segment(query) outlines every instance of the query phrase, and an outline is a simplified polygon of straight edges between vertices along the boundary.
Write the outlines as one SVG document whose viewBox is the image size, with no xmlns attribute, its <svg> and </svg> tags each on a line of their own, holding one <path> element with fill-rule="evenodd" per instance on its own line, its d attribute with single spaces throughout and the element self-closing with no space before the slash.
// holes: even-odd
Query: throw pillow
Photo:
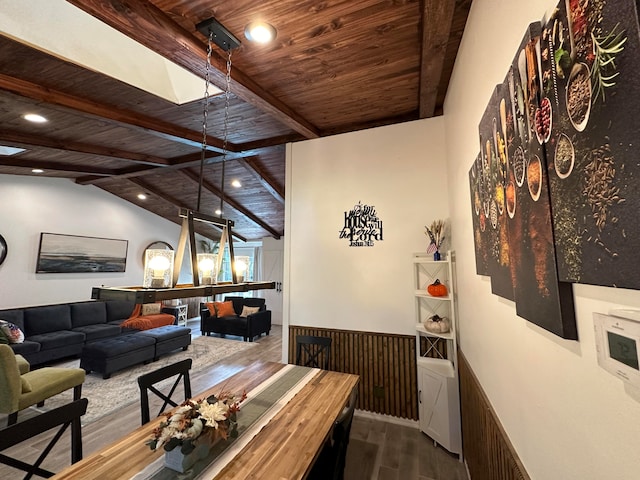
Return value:
<svg viewBox="0 0 640 480">
<path fill-rule="evenodd" d="M 160 303 L 152 303 L 148 304 L 143 304 L 142 306 L 141 315 L 145 316 L 146 315 L 152 315 L 161 313 L 162 304 Z"/>
<path fill-rule="evenodd" d="M 9 343 L 22 343 L 24 340 L 24 335 L 22 331 L 16 325 L 6 321 L 0 319 L 0 329 L 4 334 L 7 338 Z"/>
<path fill-rule="evenodd" d="M 217 317 L 217 313 L 215 305 L 215 302 L 205 302 L 205 305 L 209 311 L 211 317 Z"/>
<path fill-rule="evenodd" d="M 261 307 L 249 307 L 245 305 L 240 315 L 240 317 L 246 317 L 253 314 L 258 312 L 260 308 Z"/>
<path fill-rule="evenodd" d="M 21 374 L 21 383 L 22 393 L 28 393 L 32 391 L 32 388 L 30 384 L 27 379 L 23 376 Z"/>
<path fill-rule="evenodd" d="M 236 315 L 233 305 L 233 301 L 228 301 L 226 302 L 215 302 L 218 317 L 232 316 Z"/>
</svg>

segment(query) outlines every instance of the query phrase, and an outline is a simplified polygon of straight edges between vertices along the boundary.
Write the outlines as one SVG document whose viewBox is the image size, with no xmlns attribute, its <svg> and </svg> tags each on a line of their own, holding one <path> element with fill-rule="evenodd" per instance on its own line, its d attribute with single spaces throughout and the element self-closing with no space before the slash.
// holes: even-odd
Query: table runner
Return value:
<svg viewBox="0 0 640 480">
<path fill-rule="evenodd" d="M 241 405 L 241 409 L 237 415 L 239 437 L 232 439 L 220 441 L 215 444 L 206 458 L 197 462 L 191 469 L 184 473 L 180 473 L 164 467 L 164 456 L 160 457 L 131 479 L 134 480 L 172 480 L 176 479 L 185 480 L 195 479 L 200 477 L 210 479 L 214 478 L 260 431 L 320 370 L 306 367 L 287 365 L 274 375 L 246 394 L 247 398 Z"/>
</svg>

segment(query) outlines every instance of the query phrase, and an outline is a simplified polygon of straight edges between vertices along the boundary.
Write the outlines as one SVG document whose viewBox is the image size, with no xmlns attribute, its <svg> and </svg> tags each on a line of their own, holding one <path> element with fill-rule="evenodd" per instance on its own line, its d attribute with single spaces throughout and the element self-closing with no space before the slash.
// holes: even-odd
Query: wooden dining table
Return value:
<svg viewBox="0 0 640 480">
<path fill-rule="evenodd" d="M 307 382 L 260 430 L 217 475 L 199 477 L 208 480 L 252 479 L 269 480 L 290 480 L 305 479 L 352 391 L 357 386 L 359 376 L 324 370 L 315 370 Z M 164 450 L 152 451 L 146 443 L 151 439 L 153 429 L 159 425 L 161 419 L 154 419 L 113 443 L 61 471 L 52 478 L 57 480 L 64 479 L 131 479 L 163 455 Z M 246 368 L 215 386 L 194 396 L 194 399 L 205 398 L 222 390 L 233 392 L 251 391 L 277 374 L 287 365 L 273 362 L 258 362 Z"/>
</svg>

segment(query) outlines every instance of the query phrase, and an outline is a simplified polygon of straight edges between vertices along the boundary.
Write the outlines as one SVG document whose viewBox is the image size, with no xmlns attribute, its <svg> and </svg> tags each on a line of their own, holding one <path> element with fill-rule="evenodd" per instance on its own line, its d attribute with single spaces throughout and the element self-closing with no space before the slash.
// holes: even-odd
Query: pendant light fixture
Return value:
<svg viewBox="0 0 640 480">
<path fill-rule="evenodd" d="M 127 288 L 109 287 L 94 287 L 92 293 L 93 299 L 123 299 L 132 300 L 138 303 L 147 303 L 172 299 L 194 297 L 209 297 L 217 294 L 255 290 L 275 289 L 275 282 L 260 282 L 244 283 L 244 273 L 242 277 L 243 283 L 239 284 L 233 247 L 232 221 L 221 217 L 224 210 L 224 202 L 225 162 L 227 153 L 231 75 L 231 51 L 240 45 L 240 41 L 213 17 L 199 23 L 196 27 L 208 40 L 205 73 L 205 86 L 202 129 L 202 145 L 197 203 L 196 211 L 183 208 L 179 209 L 179 215 L 182 219 L 182 227 L 175 255 L 175 264 L 167 256 L 152 262 L 155 252 L 149 252 L 150 257 L 145 264 L 145 281 L 142 287 Z M 213 43 L 227 53 L 223 141 L 222 149 L 221 174 L 220 216 L 213 216 L 201 212 L 201 199 L 207 148 L 207 123 L 209 107 L 209 92 L 212 49 Z M 196 254 L 194 221 L 207 223 L 222 229 L 218 255 Z M 226 246 L 229 252 L 232 277 L 232 283 L 214 285 Z M 190 248 L 190 259 L 193 285 L 177 285 L 187 243 Z"/>
</svg>

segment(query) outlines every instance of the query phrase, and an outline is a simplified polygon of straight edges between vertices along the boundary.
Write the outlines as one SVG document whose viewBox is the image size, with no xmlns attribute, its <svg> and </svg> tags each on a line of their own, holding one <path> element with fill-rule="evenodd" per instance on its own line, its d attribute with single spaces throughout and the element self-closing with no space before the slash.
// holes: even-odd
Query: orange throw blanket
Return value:
<svg viewBox="0 0 640 480">
<path fill-rule="evenodd" d="M 121 324 L 121 328 L 127 328 L 141 330 L 147 330 L 163 326 L 175 324 L 175 319 L 174 315 L 162 313 L 142 316 L 141 313 L 142 305 L 137 303 L 130 317 Z"/>
</svg>

